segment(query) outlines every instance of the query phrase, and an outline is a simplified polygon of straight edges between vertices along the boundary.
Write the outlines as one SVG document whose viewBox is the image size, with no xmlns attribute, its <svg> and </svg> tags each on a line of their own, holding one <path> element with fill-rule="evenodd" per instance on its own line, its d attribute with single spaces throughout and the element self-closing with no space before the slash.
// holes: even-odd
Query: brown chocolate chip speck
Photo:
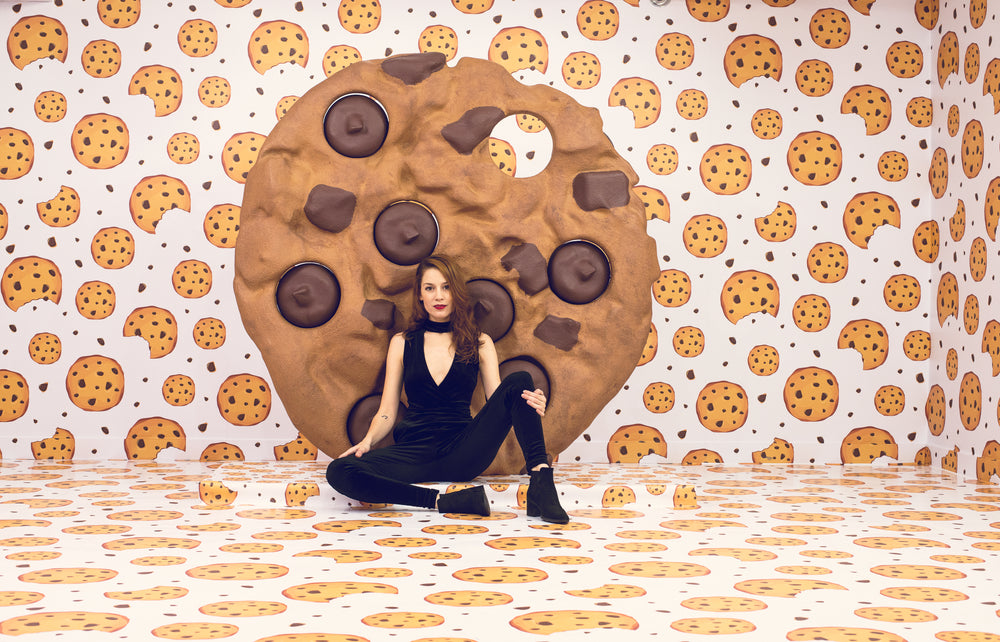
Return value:
<svg viewBox="0 0 1000 642">
<path fill-rule="evenodd" d="M 579 206 L 586 211 L 592 211 L 597 209 L 617 207 L 627 205 L 630 197 L 628 177 L 621 171 L 584 172 L 577 175 L 573 182 L 573 196 Z"/>
<path fill-rule="evenodd" d="M 493 129 L 505 116 L 504 112 L 499 108 L 490 106 L 482 106 L 473 108 L 465 112 L 459 120 L 451 123 L 442 128 L 441 134 L 452 146 L 458 152 L 465 155 L 470 154 L 476 146 L 490 135 Z"/>
<path fill-rule="evenodd" d="M 563 318 L 552 315 L 548 315 L 535 329 L 533 334 L 541 340 L 563 351 L 570 351 L 579 341 L 578 335 L 581 327 L 581 323 L 569 318 Z"/>
<path fill-rule="evenodd" d="M 317 185 L 310 191 L 304 208 L 304 212 L 308 220 L 317 227 L 330 232 L 337 233 L 345 229 L 351 222 L 357 201 L 356 194 L 337 187 L 322 185 Z"/>
<path fill-rule="evenodd" d="M 440 52 L 424 53 L 402 55 L 385 60 L 381 66 L 384 72 L 402 81 L 407 85 L 416 85 L 444 67 L 446 62 L 446 55 Z"/>
<path fill-rule="evenodd" d="M 502 258 L 501 263 L 505 270 L 515 270 L 519 273 L 518 285 L 525 293 L 532 295 L 544 290 L 548 285 L 547 267 L 545 258 L 534 244 L 526 243 L 512 247 Z"/>
</svg>

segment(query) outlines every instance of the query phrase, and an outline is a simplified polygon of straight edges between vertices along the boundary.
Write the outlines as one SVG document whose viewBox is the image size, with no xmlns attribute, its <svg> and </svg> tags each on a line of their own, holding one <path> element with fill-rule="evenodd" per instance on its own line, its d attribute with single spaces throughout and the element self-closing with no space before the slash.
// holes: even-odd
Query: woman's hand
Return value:
<svg viewBox="0 0 1000 642">
<path fill-rule="evenodd" d="M 525 399 L 528 405 L 535 409 L 538 414 L 544 417 L 546 408 L 547 401 L 543 392 L 539 389 L 535 389 L 534 391 L 524 390 L 522 394 L 522 398 Z"/>
<path fill-rule="evenodd" d="M 371 449 L 367 440 L 363 440 L 349 449 L 345 451 L 338 456 L 338 459 L 351 455 L 358 457 L 361 457 Z"/>
</svg>

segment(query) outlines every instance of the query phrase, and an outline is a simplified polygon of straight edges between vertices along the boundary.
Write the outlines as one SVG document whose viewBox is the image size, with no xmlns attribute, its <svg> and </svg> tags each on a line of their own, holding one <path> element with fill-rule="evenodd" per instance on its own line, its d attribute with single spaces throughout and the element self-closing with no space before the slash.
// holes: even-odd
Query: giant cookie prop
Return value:
<svg viewBox="0 0 1000 642">
<path fill-rule="evenodd" d="M 544 423 L 548 450 L 554 457 L 582 433 L 625 383 L 642 353 L 651 318 L 651 283 L 659 276 L 654 243 L 646 231 L 643 202 L 631 192 L 638 178 L 604 134 L 599 114 L 549 86 L 523 86 L 498 64 L 466 57 L 449 68 L 440 54 L 418 54 L 356 63 L 330 77 L 302 96 L 270 133 L 247 180 L 236 252 L 235 293 L 244 325 L 261 352 L 277 392 L 297 429 L 323 451 L 334 458 L 363 436 L 379 399 L 389 339 L 406 325 L 415 263 L 435 251 L 455 257 L 467 273 L 480 327 L 494 338 L 504 373 L 525 368 L 551 397 Z M 494 124 L 511 114 L 533 114 L 546 123 L 553 140 L 552 159 L 536 177 L 515 178 L 499 170 L 490 157 L 488 139 Z M 524 467 L 520 451 L 511 434 L 487 473 L 516 473 Z M 483 404 L 481 391 L 476 394 L 474 410 Z"/>
</svg>

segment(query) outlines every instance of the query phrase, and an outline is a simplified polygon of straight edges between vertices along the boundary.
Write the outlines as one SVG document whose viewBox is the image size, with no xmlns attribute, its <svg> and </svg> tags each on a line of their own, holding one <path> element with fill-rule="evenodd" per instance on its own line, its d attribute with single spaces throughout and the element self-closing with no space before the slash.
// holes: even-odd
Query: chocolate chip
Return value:
<svg viewBox="0 0 1000 642">
<path fill-rule="evenodd" d="M 398 265 L 415 265 L 432 253 L 437 244 L 438 236 L 438 226 L 433 214 L 425 205 L 412 201 L 400 201 L 389 206 L 378 216 L 374 228 L 374 238 L 377 249 L 386 259 Z"/>
<path fill-rule="evenodd" d="M 372 323 L 376 327 L 382 330 L 391 330 L 395 324 L 395 314 L 396 308 L 395 304 L 388 300 L 382 299 L 376 300 L 366 300 L 362 308 L 362 315 Z"/>
<path fill-rule="evenodd" d="M 491 135 L 493 128 L 506 116 L 500 108 L 489 106 L 482 106 L 467 110 L 459 120 L 449 124 L 442 128 L 441 134 L 452 146 L 455 150 L 462 154 L 467 155 L 473 151 L 479 143 Z"/>
<path fill-rule="evenodd" d="M 308 220 L 317 227 L 330 232 L 337 233 L 345 229 L 351 222 L 357 201 L 356 195 L 344 189 L 325 185 L 316 185 L 311 190 L 303 209 Z"/>
<path fill-rule="evenodd" d="M 341 294 L 339 283 L 333 273 L 325 266 L 315 263 L 303 263 L 290 268 L 279 281 L 276 292 L 276 302 L 280 313 L 290 323 L 301 328 L 313 328 L 323 325 L 333 317 L 339 305 Z"/>
<path fill-rule="evenodd" d="M 606 291 L 610 281 L 610 264 L 604 251 L 593 243 L 586 241 L 571 241 L 560 246 L 553 252 L 548 264 L 548 279 L 553 292 L 562 300 L 575 304 L 585 304 L 593 301 Z"/>
<path fill-rule="evenodd" d="M 582 324 L 572 319 L 557 317 L 549 314 L 534 330 L 534 336 L 543 341 L 563 351 L 570 351 L 579 341 L 578 334 Z"/>
<path fill-rule="evenodd" d="M 512 298 L 505 288 L 497 282 L 487 279 L 475 279 L 468 282 L 467 286 L 475 318 L 481 331 L 489 335 L 494 341 L 498 341 L 507 334 L 513 324 L 514 318 L 514 306 Z"/>
<path fill-rule="evenodd" d="M 526 294 L 533 295 L 548 287 L 548 278 L 546 261 L 544 257 L 534 244 L 524 243 L 513 247 L 502 257 L 501 263 L 505 270 L 516 270 L 519 276 L 518 285 Z"/>
<path fill-rule="evenodd" d="M 380 149 L 386 138 L 388 127 L 388 119 L 384 110 L 372 97 L 361 94 L 348 94 L 335 101 L 326 112 L 324 119 L 324 131 L 327 142 L 339 153 L 347 157 L 358 158 L 371 156 Z"/>
<path fill-rule="evenodd" d="M 586 211 L 591 211 L 602 208 L 609 208 L 627 205 L 630 198 L 629 179 L 623 172 L 617 171 L 584 172 L 577 175 L 573 182 L 573 196 L 580 208 Z"/>
<path fill-rule="evenodd" d="M 444 67 L 446 62 L 446 55 L 440 52 L 424 53 L 402 55 L 382 61 L 381 67 L 384 72 L 402 81 L 407 85 L 416 85 Z"/>
</svg>

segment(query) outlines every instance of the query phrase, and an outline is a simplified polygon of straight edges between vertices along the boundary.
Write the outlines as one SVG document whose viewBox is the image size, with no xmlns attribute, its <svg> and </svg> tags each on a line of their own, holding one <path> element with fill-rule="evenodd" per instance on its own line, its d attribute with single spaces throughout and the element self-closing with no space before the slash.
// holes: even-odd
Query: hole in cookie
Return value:
<svg viewBox="0 0 1000 642">
<path fill-rule="evenodd" d="M 379 150 L 384 142 L 387 134 L 388 122 L 386 111 L 378 101 L 365 94 L 352 93 L 342 96 L 331 104 L 324 117 L 324 132 L 328 144 L 341 155 L 353 158 L 359 158 L 371 156 Z"/>
<path fill-rule="evenodd" d="M 592 242 L 583 240 L 575 240 L 560 245 L 551 255 L 548 264 L 548 276 L 550 288 L 561 300 L 575 304 L 584 304 L 592 302 L 603 294 L 609 285 L 611 274 L 610 262 L 604 250 Z"/>
<path fill-rule="evenodd" d="M 437 220 L 431 210 L 424 205 L 415 201 L 398 201 L 385 208 L 376 219 L 374 226 L 374 240 L 377 248 L 384 258 L 395 264 L 407 266 L 416 264 L 433 253 L 438 241 L 439 231 Z"/>
<path fill-rule="evenodd" d="M 504 173 L 519 178 L 527 178 L 541 173 L 548 165 L 552 156 L 553 145 L 550 131 L 545 122 L 533 115 L 524 113 L 508 115 L 493 127 L 489 140 L 489 154 L 495 165 Z"/>
<path fill-rule="evenodd" d="M 500 377 L 502 379 L 512 373 L 519 371 L 525 371 L 532 377 L 535 387 L 542 390 L 550 405 L 552 400 L 549 378 L 545 370 L 538 361 L 529 356 L 523 355 L 506 360 L 499 365 Z"/>
<path fill-rule="evenodd" d="M 278 283 L 276 291 L 276 301 L 279 312 L 286 321 L 300 328 L 313 328 L 323 325 L 333 317 L 339 306 L 341 295 L 339 283 L 334 274 L 326 267 L 320 264 L 310 262 L 298 264 L 287 270 Z"/>
<path fill-rule="evenodd" d="M 352 445 L 360 443 L 366 435 L 372 420 L 375 416 L 380 406 L 381 400 L 381 394 L 371 394 L 359 400 L 349 412 L 346 429 L 349 440 Z M 373 446 L 373 449 L 395 444 L 392 431 L 388 435 Z M 400 402 L 397 410 L 396 421 L 397 425 L 405 417 L 407 410 L 406 406 Z"/>
<path fill-rule="evenodd" d="M 514 318 L 514 305 L 511 296 L 503 286 L 493 280 L 485 279 L 474 279 L 467 282 L 468 290 L 475 317 L 480 329 L 491 337 L 496 342 L 508 333 L 513 324 Z"/>
</svg>

